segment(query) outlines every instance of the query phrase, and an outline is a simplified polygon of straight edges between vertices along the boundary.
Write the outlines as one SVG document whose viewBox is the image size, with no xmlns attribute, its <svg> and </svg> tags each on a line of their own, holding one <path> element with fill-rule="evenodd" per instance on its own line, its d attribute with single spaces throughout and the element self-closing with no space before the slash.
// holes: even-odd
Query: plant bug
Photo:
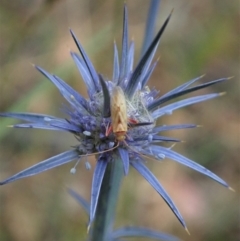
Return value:
<svg viewBox="0 0 240 241">
<path fill-rule="evenodd" d="M 126 138 L 126 134 L 128 127 L 127 109 L 126 100 L 123 91 L 120 86 L 115 86 L 112 91 L 110 107 L 111 112 L 112 126 L 112 130 L 115 136 L 118 141 L 124 141 Z"/>
<path fill-rule="evenodd" d="M 111 93 L 110 103 L 111 121 L 106 127 L 106 131 L 105 136 L 107 137 L 111 132 L 112 131 L 115 136 L 117 143 L 112 148 L 94 153 L 85 154 L 79 156 L 89 156 L 91 155 L 103 153 L 111 151 L 117 148 L 118 147 L 120 142 L 124 142 L 125 146 L 126 146 L 130 149 L 135 152 L 138 152 L 129 146 L 125 140 L 127 136 L 127 132 L 129 127 L 135 127 L 139 126 L 150 125 L 154 123 L 152 122 L 140 122 L 140 123 L 136 120 L 132 118 L 128 118 L 127 105 L 126 99 L 123 91 L 121 87 L 119 86 L 114 86 Z"/>
</svg>

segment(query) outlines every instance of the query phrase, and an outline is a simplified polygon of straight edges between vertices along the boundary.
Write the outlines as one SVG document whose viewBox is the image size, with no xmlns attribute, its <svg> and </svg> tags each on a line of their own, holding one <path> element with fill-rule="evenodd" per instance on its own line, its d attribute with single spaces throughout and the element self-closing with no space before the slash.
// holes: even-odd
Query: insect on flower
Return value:
<svg viewBox="0 0 240 241">
<path fill-rule="evenodd" d="M 128 18 L 127 9 L 125 5 L 123 20 L 122 57 L 120 61 L 116 44 L 114 44 L 114 57 L 112 82 L 103 78 L 96 70 L 74 33 L 70 30 L 73 39 L 81 55 L 71 51 L 72 57 L 87 87 L 88 95 L 87 100 L 59 77 L 46 71 L 38 66 L 34 66 L 56 86 L 61 94 L 69 103 L 69 107 L 63 109 L 67 117 L 61 118 L 43 114 L 29 113 L 0 113 L 0 117 L 8 117 L 18 119 L 27 122 L 14 125 L 15 128 L 43 129 L 55 131 L 64 131 L 73 134 L 78 141 L 77 145 L 64 152 L 40 162 L 1 181 L 1 186 L 19 179 L 35 175 L 75 160 L 81 161 L 85 156 L 96 155 L 97 161 L 93 176 L 91 195 L 89 221 L 89 228 L 94 220 L 104 178 L 108 165 L 115 161 L 121 160 L 125 175 L 127 175 L 131 165 L 138 173 L 144 177 L 165 201 L 185 229 L 188 230 L 184 219 L 171 198 L 154 175 L 145 164 L 145 157 L 153 158 L 157 160 L 170 159 L 209 177 L 231 190 L 230 186 L 222 179 L 206 168 L 169 148 L 160 144 L 177 142 L 181 140 L 160 134 L 165 131 L 198 127 L 194 124 L 156 125 L 157 121 L 162 116 L 171 114 L 177 109 L 221 96 L 223 93 L 214 93 L 196 96 L 173 101 L 175 99 L 196 91 L 225 81 L 230 78 L 223 78 L 205 83 L 192 85 L 203 76 L 188 81 L 163 95 L 159 95 L 159 91 L 154 88 L 148 88 L 147 83 L 157 63 L 152 61 L 161 37 L 171 17 L 171 12 L 134 69 L 133 67 L 134 53 L 134 41 L 128 42 Z M 75 166 L 70 172 L 75 172 Z M 165 103 L 172 100 L 170 104 Z M 89 165 L 86 161 L 88 170 Z"/>
<path fill-rule="evenodd" d="M 126 133 L 128 128 L 127 119 L 127 111 L 126 100 L 123 91 L 120 86 L 115 86 L 113 89 L 112 93 L 110 106 L 111 108 L 112 129 L 112 130 L 115 135 L 117 140 L 120 141 L 124 141 L 126 138 Z"/>
<path fill-rule="evenodd" d="M 116 140 L 118 141 L 117 145 L 110 149 L 105 151 L 109 151 L 114 149 L 118 147 L 119 146 L 119 142 L 124 142 L 125 145 L 132 150 L 137 153 L 137 151 L 133 149 L 129 146 L 125 140 L 127 136 L 128 127 L 135 127 L 147 125 L 151 125 L 154 123 L 152 122 L 139 122 L 134 118 L 132 118 L 128 117 L 128 113 L 127 104 L 126 98 L 122 89 L 120 86 L 114 86 L 112 90 L 110 101 L 111 122 L 111 126 L 110 126 L 106 128 L 106 136 L 110 135 L 111 130 L 115 136 Z"/>
<path fill-rule="evenodd" d="M 111 151 L 117 148 L 118 147 L 120 142 L 124 142 L 126 146 L 130 148 L 126 141 L 125 141 L 128 129 L 128 122 L 132 125 L 137 125 L 141 124 L 139 123 L 135 120 L 131 118 L 128 118 L 127 113 L 127 105 L 125 96 L 123 91 L 121 87 L 119 86 L 112 86 L 111 96 L 110 101 L 110 112 L 111 122 L 109 122 L 106 126 L 105 137 L 107 140 L 111 132 L 112 133 L 113 133 L 117 142 L 112 147 L 105 150 L 100 151 L 92 153 L 80 155 L 81 156 L 86 156 L 99 154 Z M 107 88 L 103 82 L 101 83 Z"/>
</svg>

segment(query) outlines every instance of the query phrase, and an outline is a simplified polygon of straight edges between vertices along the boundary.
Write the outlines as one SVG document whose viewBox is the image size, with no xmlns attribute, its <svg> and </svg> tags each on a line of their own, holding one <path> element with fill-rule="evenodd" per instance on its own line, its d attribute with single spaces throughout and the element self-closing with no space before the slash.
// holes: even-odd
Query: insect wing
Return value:
<svg viewBox="0 0 240 241">
<path fill-rule="evenodd" d="M 111 100 L 111 111 L 112 125 L 113 133 L 123 132 L 127 132 L 127 127 L 128 129 L 127 122 L 127 112 L 126 101 L 125 96 L 121 87 L 117 86 L 115 86 L 112 91 Z"/>
</svg>

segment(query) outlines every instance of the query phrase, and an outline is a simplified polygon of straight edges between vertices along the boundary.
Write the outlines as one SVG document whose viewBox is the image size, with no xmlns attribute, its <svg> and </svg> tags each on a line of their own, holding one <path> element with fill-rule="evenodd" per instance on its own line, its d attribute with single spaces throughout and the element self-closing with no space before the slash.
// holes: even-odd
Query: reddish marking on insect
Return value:
<svg viewBox="0 0 240 241">
<path fill-rule="evenodd" d="M 128 118 L 128 123 L 133 124 L 135 124 L 140 123 L 136 120 L 131 118 Z"/>
<path fill-rule="evenodd" d="M 105 135 L 106 137 L 110 135 L 108 134 L 110 134 L 112 130 L 112 127 L 109 122 L 106 127 Z"/>
</svg>

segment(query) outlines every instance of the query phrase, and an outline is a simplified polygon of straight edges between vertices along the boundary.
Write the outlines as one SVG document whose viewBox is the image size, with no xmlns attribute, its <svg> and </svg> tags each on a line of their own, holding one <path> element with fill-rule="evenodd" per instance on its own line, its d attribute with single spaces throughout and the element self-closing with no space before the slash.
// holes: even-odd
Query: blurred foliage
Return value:
<svg viewBox="0 0 240 241">
<path fill-rule="evenodd" d="M 240 241 L 239 216 L 239 112 L 239 4 L 236 0 L 229 1 L 205 0 L 201 1 L 173 0 L 162 2 L 157 26 L 159 27 L 173 7 L 173 16 L 161 42 L 156 58 L 160 55 L 161 59 L 150 81 L 150 86 L 155 86 L 163 93 L 180 84 L 199 75 L 206 74 L 205 81 L 223 77 L 236 76 L 225 84 L 212 87 L 202 93 L 227 91 L 227 95 L 211 101 L 186 108 L 160 120 L 162 124 L 195 123 L 205 126 L 196 130 L 177 131 L 168 134 L 187 141 L 176 146 L 175 150 L 202 164 L 226 180 L 237 192 L 232 193 L 205 177 L 168 160 L 159 163 L 148 161 L 149 165 L 170 194 L 184 216 L 192 235 L 188 236 L 164 202 L 147 183 L 133 171 L 125 178 L 119 202 L 116 225 L 140 225 L 176 235 L 183 240 L 206 241 Z M 55 0 L 28 0 L 13 1 L 1 0 L 0 7 L 0 111 L 34 112 L 61 116 L 61 105 L 64 101 L 55 88 L 32 67 L 31 63 L 39 65 L 48 71 L 58 75 L 86 96 L 86 89 L 69 54 L 69 49 L 77 51 L 68 31 L 69 26 L 75 31 L 98 71 L 111 79 L 113 39 L 121 46 L 122 15 L 123 1 Z M 83 163 L 79 164 L 77 172 L 74 176 L 69 172 L 74 164 L 69 164 L 42 174 L 0 187 L 0 240 L 9 241 L 47 241 L 84 240 L 86 233 L 87 216 L 74 200 L 67 194 L 65 187 L 70 187 L 88 199 L 95 160 L 91 158 L 92 170 L 86 171 Z M 50 133 L 46 131 L 12 129 L 5 126 L 12 124 L 13 120 L 0 118 L 0 176 L 1 180 L 39 161 L 66 150 L 77 142 L 71 135 L 64 133 Z M 136 44 L 136 61 L 140 53 L 149 1 L 143 0 L 127 0 L 129 12 L 130 34 L 134 37 Z"/>
</svg>

